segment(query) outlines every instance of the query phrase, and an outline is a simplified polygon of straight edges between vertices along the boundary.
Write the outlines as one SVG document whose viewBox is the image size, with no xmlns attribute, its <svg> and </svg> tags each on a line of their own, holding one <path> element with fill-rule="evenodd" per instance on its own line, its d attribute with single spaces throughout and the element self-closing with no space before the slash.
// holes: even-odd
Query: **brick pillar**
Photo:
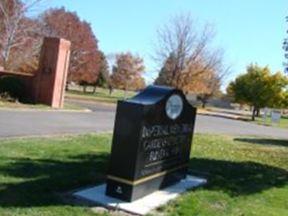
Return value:
<svg viewBox="0 0 288 216">
<path fill-rule="evenodd" d="M 48 37 L 43 39 L 44 40 L 41 52 L 39 67 L 39 69 L 36 75 L 34 84 L 35 92 L 34 98 L 36 103 L 41 103 L 49 105 L 54 108 L 63 108 L 64 102 L 64 98 L 65 88 L 69 63 L 70 51 L 70 47 L 71 43 L 69 41 L 59 38 L 52 38 Z"/>
</svg>

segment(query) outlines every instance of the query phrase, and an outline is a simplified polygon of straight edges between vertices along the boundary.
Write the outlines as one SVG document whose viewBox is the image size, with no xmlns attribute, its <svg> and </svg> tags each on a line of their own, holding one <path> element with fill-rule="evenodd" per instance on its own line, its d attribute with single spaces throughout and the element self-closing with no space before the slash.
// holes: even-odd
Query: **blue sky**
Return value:
<svg viewBox="0 0 288 216">
<path fill-rule="evenodd" d="M 143 57 L 144 59 L 147 72 L 145 76 L 150 80 L 157 75 L 156 65 L 150 57 L 153 53 L 153 42 L 156 36 L 156 30 L 172 16 L 182 13 L 190 13 L 193 19 L 200 24 L 210 23 L 214 25 L 217 35 L 214 42 L 215 46 L 221 47 L 225 52 L 225 62 L 232 67 L 232 72 L 226 83 L 233 79 L 237 74 L 245 72 L 246 66 L 251 63 L 257 63 L 264 66 L 267 65 L 274 71 L 279 70 L 283 70 L 282 63 L 284 61 L 283 52 L 281 48 L 285 32 L 288 27 L 285 22 L 285 18 L 288 14 L 288 4 L 287 0 L 276 0 L 272 1 L 254 0 L 180 0 L 114 0 L 51 0 L 48 6 L 59 7 L 63 6 L 70 11 L 76 11 L 79 16 L 90 23 L 96 36 L 99 41 L 99 47 L 107 54 L 125 51 L 130 51 Z"/>
</svg>

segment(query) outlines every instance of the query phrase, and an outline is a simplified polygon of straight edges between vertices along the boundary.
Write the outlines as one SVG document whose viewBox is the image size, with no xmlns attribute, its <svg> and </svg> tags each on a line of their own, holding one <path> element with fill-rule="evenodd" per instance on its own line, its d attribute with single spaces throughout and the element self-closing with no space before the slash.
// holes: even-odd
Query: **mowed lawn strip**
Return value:
<svg viewBox="0 0 288 216">
<path fill-rule="evenodd" d="M 161 207 L 151 214 L 156 216 L 160 213 L 164 215 L 266 215 L 288 215 L 288 140 L 274 140 L 261 138 L 220 136 L 203 134 L 195 134 L 190 163 L 190 172 L 207 178 L 209 182 L 206 186 L 188 192 L 166 205 Z M 109 156 L 111 145 L 111 134 L 98 135 L 88 134 L 89 135 L 46 138 L 39 138 L 0 140 L 0 215 L 97 215 L 86 206 L 68 204 L 65 199 L 67 192 L 83 187 L 99 184 L 105 181 L 105 174 L 109 160 Z"/>
<path fill-rule="evenodd" d="M 67 97 L 65 98 L 74 99 L 85 100 L 97 102 L 111 103 L 115 103 L 118 101 L 116 100 L 121 100 L 125 99 L 125 92 L 122 90 L 113 89 L 111 96 L 109 93 L 109 89 L 99 88 L 98 87 L 95 93 L 92 92 L 94 91 L 90 88 L 87 88 L 87 92 L 84 92 L 80 89 L 74 89 L 67 91 L 65 95 Z M 126 97 L 128 98 L 132 97 L 137 93 L 132 91 L 127 91 L 126 93 Z"/>
<path fill-rule="evenodd" d="M 203 135 L 195 135 L 191 161 L 190 162 L 191 171 L 200 175 L 206 176 L 209 182 L 205 187 L 187 193 L 178 199 L 163 207 L 160 210 L 165 212 L 165 215 L 250 215 L 288 215 L 288 159 L 287 155 L 288 151 L 288 140 L 281 140 L 258 138 L 219 136 Z"/>
<path fill-rule="evenodd" d="M 11 109 L 15 110 L 19 109 L 35 110 L 45 110 L 43 111 L 49 110 L 55 110 L 80 111 L 85 109 L 75 104 L 67 102 L 64 103 L 64 107 L 61 109 L 55 109 L 50 106 L 43 104 L 22 103 L 16 102 L 12 102 L 1 100 L 0 101 L 0 110 L 3 109 Z"/>
</svg>

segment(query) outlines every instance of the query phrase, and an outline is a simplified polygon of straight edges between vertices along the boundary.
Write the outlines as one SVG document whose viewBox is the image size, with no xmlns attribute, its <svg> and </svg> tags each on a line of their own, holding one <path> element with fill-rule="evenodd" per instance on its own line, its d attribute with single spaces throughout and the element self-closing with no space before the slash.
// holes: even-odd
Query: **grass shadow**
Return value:
<svg viewBox="0 0 288 216">
<path fill-rule="evenodd" d="M 109 155 L 105 153 L 101 154 L 89 155 L 82 155 L 75 157 L 66 159 L 65 161 L 59 160 L 40 159 L 16 158 L 9 158 L 12 162 L 4 166 L 0 167 L 0 172 L 1 176 L 19 178 L 24 180 L 18 182 L 11 181 L 8 183 L 0 184 L 0 207 L 26 207 L 39 206 L 62 205 L 64 204 L 59 200 L 59 194 L 85 186 L 98 184 L 104 181 L 107 167 L 107 163 L 109 159 Z"/>
<path fill-rule="evenodd" d="M 193 174 L 202 176 L 208 178 L 208 184 L 204 187 L 210 190 L 216 190 L 223 191 L 228 194 L 232 196 L 236 196 L 247 195 L 260 192 L 268 189 L 274 187 L 282 187 L 288 184 L 288 172 L 287 170 L 258 163 L 248 161 L 244 162 L 236 162 L 221 160 L 217 160 L 202 158 L 192 158 L 190 161 L 190 167 Z"/>
<path fill-rule="evenodd" d="M 99 184 L 105 181 L 105 175 L 109 159 L 109 153 L 98 153 L 100 154 L 80 155 L 75 157 L 65 158 L 62 160 L 18 158 L 4 158 L 7 162 L 0 166 L 0 176 L 7 178 L 13 179 L 0 184 L 0 207 L 25 207 L 54 206 L 67 205 L 60 198 L 59 194 L 79 188 Z M 208 183 L 205 187 L 210 190 L 220 190 L 233 196 L 247 195 L 260 192 L 273 187 L 282 187 L 288 184 L 288 171 L 286 170 L 254 162 L 235 162 L 202 158 L 192 158 L 190 161 L 190 167 L 199 177 L 199 173 L 207 173 Z"/>
<path fill-rule="evenodd" d="M 272 139 L 256 138 L 234 138 L 234 141 L 245 142 L 245 143 L 260 144 L 264 145 L 281 146 L 288 147 L 288 140 L 276 139 Z"/>
</svg>

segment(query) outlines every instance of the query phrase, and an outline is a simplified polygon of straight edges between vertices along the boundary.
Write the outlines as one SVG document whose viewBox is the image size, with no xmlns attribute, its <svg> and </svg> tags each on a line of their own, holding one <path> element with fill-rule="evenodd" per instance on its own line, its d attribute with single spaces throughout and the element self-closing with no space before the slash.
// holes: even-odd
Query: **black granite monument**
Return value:
<svg viewBox="0 0 288 216">
<path fill-rule="evenodd" d="M 157 86 L 150 86 L 130 100 L 118 101 L 111 154 L 110 165 L 107 177 L 107 182 L 106 195 L 130 202 L 149 194 L 158 189 L 174 184 L 186 177 L 188 166 L 196 113 L 196 109 L 189 104 L 182 91 L 172 88 Z"/>
</svg>

